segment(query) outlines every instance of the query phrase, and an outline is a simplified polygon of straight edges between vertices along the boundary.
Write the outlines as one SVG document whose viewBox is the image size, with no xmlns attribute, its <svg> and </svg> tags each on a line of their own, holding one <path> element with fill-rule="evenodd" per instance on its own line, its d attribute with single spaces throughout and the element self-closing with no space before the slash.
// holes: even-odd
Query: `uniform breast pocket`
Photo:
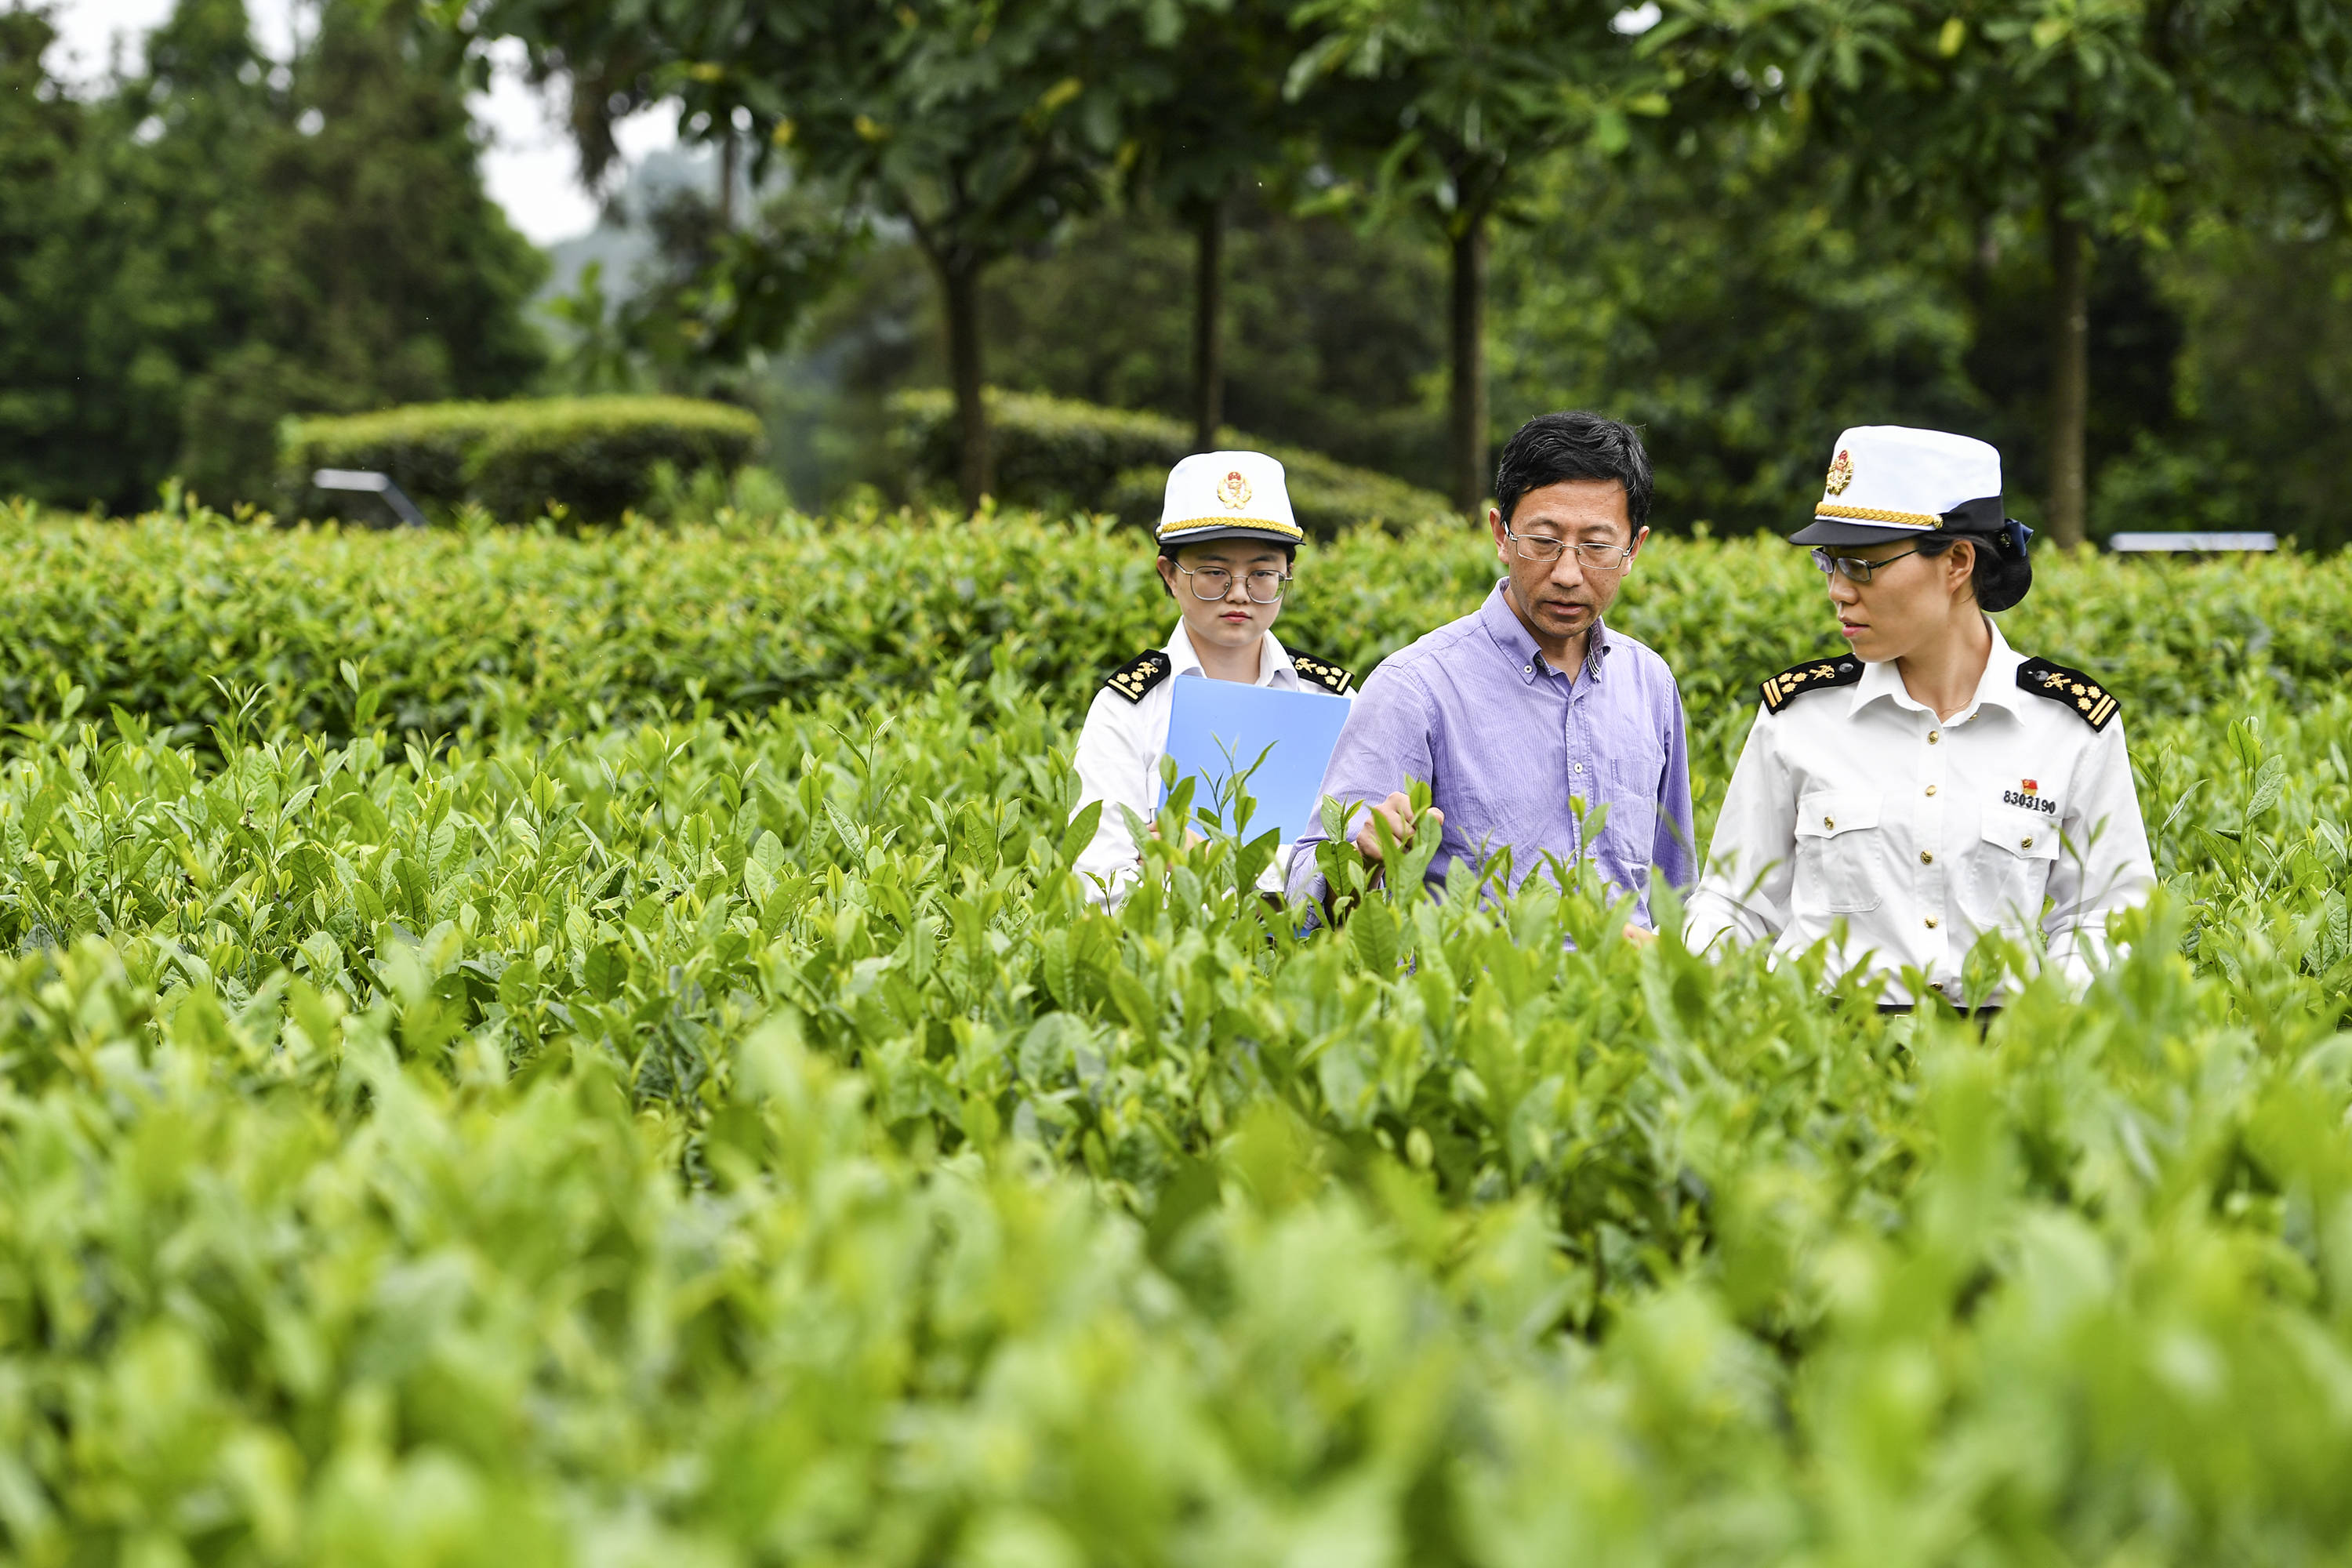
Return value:
<svg viewBox="0 0 2352 1568">
<path fill-rule="evenodd" d="M 1882 901 L 1885 875 L 1884 838 L 1880 825 L 1882 796 L 1878 792 L 1818 791 L 1801 796 L 1795 826 L 1796 858 L 1792 899 L 1796 907 L 1835 914 L 1861 913 L 1876 909 Z"/>
<path fill-rule="evenodd" d="M 2060 851 L 2060 831 L 2054 820 L 2039 813 L 2007 807 L 1988 807 L 1982 815 L 1979 837 L 1962 888 L 1966 910 L 1978 925 L 2029 928 L 2039 923 L 2050 874 Z"/>
</svg>

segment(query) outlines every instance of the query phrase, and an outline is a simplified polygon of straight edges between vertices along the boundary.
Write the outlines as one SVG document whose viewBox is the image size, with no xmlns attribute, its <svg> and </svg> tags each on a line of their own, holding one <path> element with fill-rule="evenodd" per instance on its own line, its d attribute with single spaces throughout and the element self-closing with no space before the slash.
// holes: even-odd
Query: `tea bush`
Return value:
<svg viewBox="0 0 2352 1568">
<path fill-rule="evenodd" d="M 0 1539 L 23 1562 L 1606 1563 L 2331 1560 L 2352 1514 L 2352 693 L 2324 649 L 2347 611 L 2336 566 L 2051 570 L 2032 645 L 2098 668 L 2136 699 L 2127 718 L 2163 888 L 2124 962 L 2078 1003 L 2036 982 L 1988 1030 L 1819 994 L 1819 968 L 1631 946 L 1589 889 L 1372 897 L 1340 933 L 1306 933 L 1249 892 L 1262 845 L 1181 843 L 1172 810 L 1141 891 L 1115 917 L 1078 896 L 1066 758 L 1083 661 L 1165 615 L 1141 590 L 1051 652 L 1050 622 L 951 647 L 888 540 L 1126 581 L 1119 541 L 1025 521 L 407 540 L 149 523 L 121 530 L 19 518 L 54 641 L 10 644 L 26 712 L 0 769 Z M 1745 723 L 1744 660 L 1810 648 L 1801 581 L 1754 545 L 1662 548 L 1626 597 L 1695 691 L 1706 816 Z M 398 718 L 414 691 L 541 623 L 477 582 L 589 584 L 626 563 L 600 602 L 622 656 L 596 668 L 585 615 L 541 679 L 435 738 Z M 1483 586 L 1476 554 L 1435 535 L 1350 541 L 1316 558 L 1317 608 L 1372 649 Z M 638 675 L 663 636 L 710 654 L 787 623 L 797 582 L 837 618 L 792 635 L 898 661 L 754 705 Z M 241 696 L 123 702 L 127 637 L 93 656 L 63 628 L 178 550 L 192 588 L 181 657 Z"/>
</svg>

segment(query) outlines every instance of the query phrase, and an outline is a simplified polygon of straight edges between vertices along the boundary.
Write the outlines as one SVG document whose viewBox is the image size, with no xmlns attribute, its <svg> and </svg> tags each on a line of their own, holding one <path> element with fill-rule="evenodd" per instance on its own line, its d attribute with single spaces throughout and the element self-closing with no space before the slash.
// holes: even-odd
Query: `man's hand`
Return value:
<svg viewBox="0 0 2352 1568">
<path fill-rule="evenodd" d="M 1187 850 L 1206 842 L 1205 838 L 1196 831 L 1192 830 L 1188 825 L 1181 847 Z M 1149 825 L 1148 831 L 1149 837 L 1155 841 L 1161 837 L 1158 821 L 1154 820 Z M 1143 863 L 1144 856 L 1139 847 L 1135 859 L 1139 865 Z"/>
<path fill-rule="evenodd" d="M 1366 803 L 1388 824 L 1391 839 L 1400 850 L 1412 843 L 1418 828 L 1425 826 L 1431 832 L 1443 832 L 1444 813 L 1433 805 L 1423 810 L 1417 824 L 1412 815 L 1407 795 L 1396 791 L 1381 803 Z M 1383 860 L 1379 834 L 1369 813 L 1352 839 L 1355 847 L 1367 862 L 1376 867 Z"/>
</svg>

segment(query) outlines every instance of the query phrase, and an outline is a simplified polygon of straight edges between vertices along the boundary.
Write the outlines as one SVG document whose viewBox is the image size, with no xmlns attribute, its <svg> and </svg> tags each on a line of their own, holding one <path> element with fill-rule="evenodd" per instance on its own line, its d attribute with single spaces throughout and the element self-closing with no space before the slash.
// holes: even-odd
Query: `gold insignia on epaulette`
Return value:
<svg viewBox="0 0 2352 1568">
<path fill-rule="evenodd" d="M 1132 703 L 1138 701 L 1172 671 L 1172 664 L 1162 651 L 1154 650 L 1139 656 L 1108 674 L 1103 684 Z"/>
<path fill-rule="evenodd" d="M 1861 679 L 1862 667 L 1858 659 L 1822 659 L 1798 666 L 1766 679 L 1760 687 L 1768 710 L 1777 712 L 1790 698 L 1803 690 L 1852 684 Z"/>
<path fill-rule="evenodd" d="M 2119 707 L 2116 699 L 2092 678 L 2081 672 L 2059 667 L 2038 658 L 2021 663 L 2016 679 L 2021 689 L 2048 697 L 2073 709 L 2095 730 L 2102 730 Z"/>
<path fill-rule="evenodd" d="M 1288 649 L 1294 671 L 1302 682 L 1318 686 L 1335 695 L 1345 695 L 1352 680 L 1352 674 L 1344 668 L 1313 656 Z"/>
</svg>

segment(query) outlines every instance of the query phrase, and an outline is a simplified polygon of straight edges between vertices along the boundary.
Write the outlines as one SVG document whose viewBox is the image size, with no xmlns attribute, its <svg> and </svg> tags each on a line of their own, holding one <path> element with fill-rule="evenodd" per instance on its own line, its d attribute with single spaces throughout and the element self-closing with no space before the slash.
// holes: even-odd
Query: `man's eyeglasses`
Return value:
<svg viewBox="0 0 2352 1568">
<path fill-rule="evenodd" d="M 1633 548 L 1602 542 L 1570 542 L 1542 536 L 1519 536 L 1505 526 L 1506 536 L 1513 541 L 1522 559 L 1546 563 L 1556 563 L 1565 552 L 1574 550 L 1580 570 L 1588 573 L 1609 574 L 1627 569 L 1633 553 Z"/>
<path fill-rule="evenodd" d="M 1853 557 L 1833 557 L 1827 549 L 1814 548 L 1810 552 L 1813 564 L 1825 575 L 1837 574 L 1859 585 L 1869 584 L 1876 570 L 1921 552 L 1916 546 L 1910 550 L 1876 561 Z"/>
<path fill-rule="evenodd" d="M 1193 595 L 1203 602 L 1214 603 L 1225 601 L 1230 595 L 1234 574 L 1223 568 L 1193 569 L 1174 562 L 1177 569 L 1188 577 Z M 1244 574 L 1244 580 L 1245 592 L 1251 602 L 1263 605 L 1280 602 L 1290 577 L 1286 574 L 1272 570 L 1258 570 Z"/>
</svg>

